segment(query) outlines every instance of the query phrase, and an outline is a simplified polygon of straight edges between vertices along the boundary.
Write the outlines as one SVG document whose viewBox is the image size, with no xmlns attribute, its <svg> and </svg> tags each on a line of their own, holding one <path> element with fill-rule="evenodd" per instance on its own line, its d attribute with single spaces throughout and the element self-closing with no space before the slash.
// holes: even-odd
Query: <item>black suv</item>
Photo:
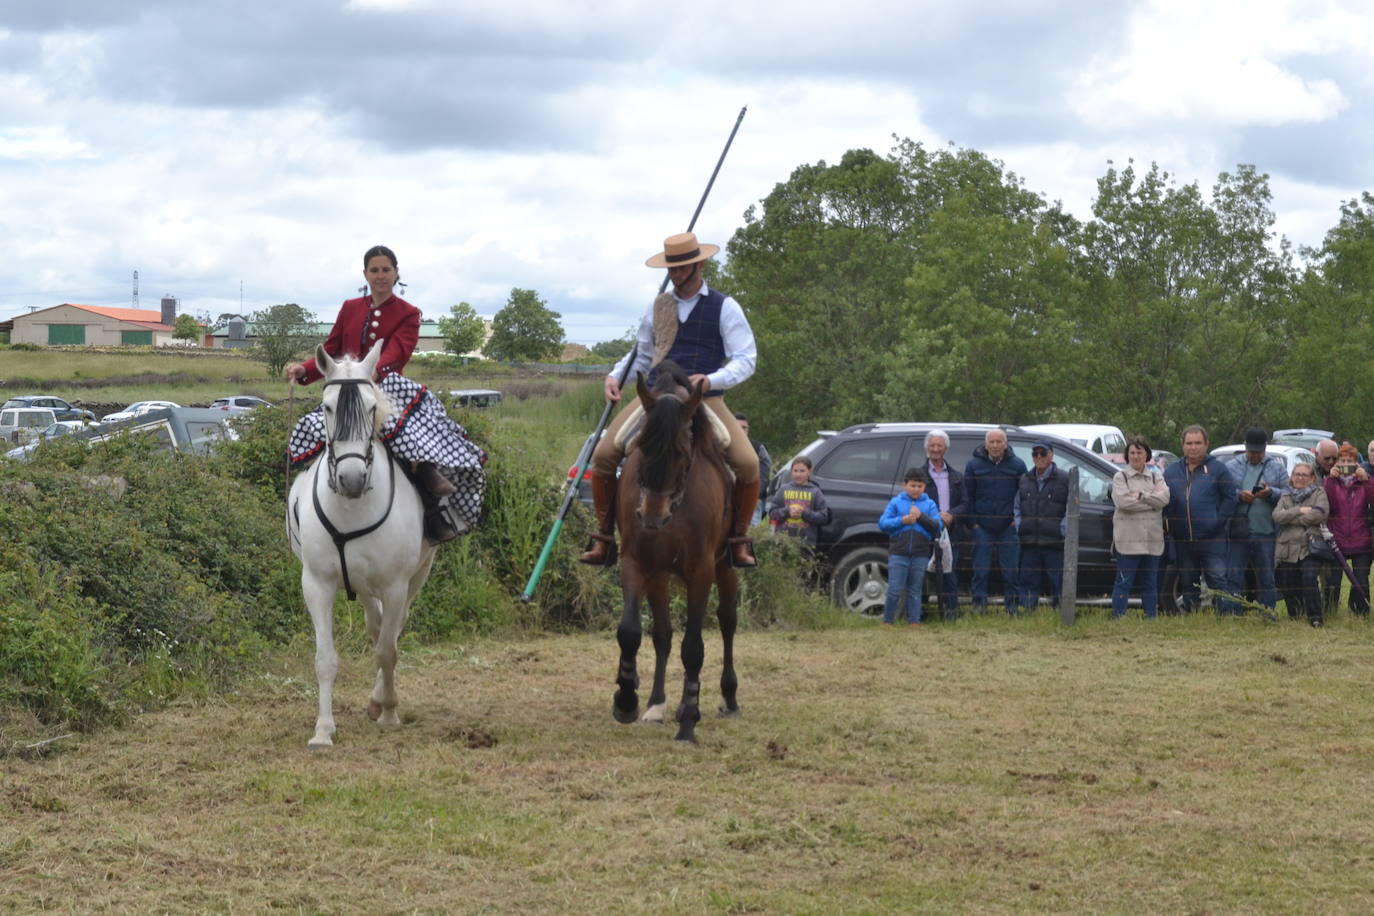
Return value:
<svg viewBox="0 0 1374 916">
<path fill-rule="evenodd" d="M 812 481 L 820 487 L 832 512 L 832 522 L 819 530 L 818 548 L 833 568 L 832 594 L 837 603 L 855 612 L 870 615 L 882 614 L 887 584 L 887 537 L 876 524 L 890 499 L 901 489 L 904 469 L 925 464 L 925 433 L 938 428 L 949 434 L 950 444 L 945 460 L 961 473 L 989 429 L 1000 428 L 1006 432 L 1011 450 L 1030 467 L 1032 443 L 1041 439 L 1054 442 L 1055 463 L 1066 471 L 1076 466 L 1079 471 L 1080 519 L 1078 593 L 1084 596 L 1110 595 L 1113 580 L 1111 479 L 1119 468 L 1102 457 L 1065 440 L 1011 426 L 952 423 L 879 423 L 853 426 L 836 433 L 824 433 L 801 451 L 813 461 Z M 972 536 L 969 528 L 956 524 L 950 534 L 955 540 L 960 585 L 966 589 L 971 575 Z M 790 460 L 780 464 L 773 487 L 790 481 Z M 996 575 L 990 585 L 990 595 L 1002 593 Z"/>
</svg>

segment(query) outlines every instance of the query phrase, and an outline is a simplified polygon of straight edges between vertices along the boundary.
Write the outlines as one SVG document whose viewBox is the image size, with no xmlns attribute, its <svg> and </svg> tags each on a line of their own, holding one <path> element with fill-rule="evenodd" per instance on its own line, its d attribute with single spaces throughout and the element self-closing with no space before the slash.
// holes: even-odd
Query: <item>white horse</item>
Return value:
<svg viewBox="0 0 1374 916">
<path fill-rule="evenodd" d="M 361 362 L 348 358 L 334 360 L 318 347 L 314 358 L 325 379 L 321 406 L 327 432 L 325 452 L 292 483 L 286 521 L 292 550 L 302 561 L 302 590 L 313 621 L 316 641 L 315 665 L 319 684 L 319 711 L 310 748 L 331 747 L 335 728 L 331 695 L 339 664 L 332 633 L 334 596 L 341 587 L 361 599 L 378 669 L 367 712 L 382 728 L 400 727 L 394 678 L 398 639 L 413 601 L 429 574 L 437 548 L 423 538 L 424 509 L 420 496 L 378 437 L 393 408 L 372 377 L 384 342 L 379 341 Z"/>
</svg>

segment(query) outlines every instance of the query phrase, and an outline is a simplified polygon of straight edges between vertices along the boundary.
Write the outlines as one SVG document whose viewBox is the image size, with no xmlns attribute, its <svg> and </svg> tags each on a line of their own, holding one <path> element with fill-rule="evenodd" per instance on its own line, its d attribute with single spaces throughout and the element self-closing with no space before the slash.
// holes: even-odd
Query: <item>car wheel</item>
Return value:
<svg viewBox="0 0 1374 916">
<path fill-rule="evenodd" d="M 888 580 L 888 553 L 885 547 L 865 546 L 848 551 L 837 561 L 832 579 L 832 597 L 836 604 L 854 613 L 872 617 L 881 616 L 884 610 Z"/>
</svg>

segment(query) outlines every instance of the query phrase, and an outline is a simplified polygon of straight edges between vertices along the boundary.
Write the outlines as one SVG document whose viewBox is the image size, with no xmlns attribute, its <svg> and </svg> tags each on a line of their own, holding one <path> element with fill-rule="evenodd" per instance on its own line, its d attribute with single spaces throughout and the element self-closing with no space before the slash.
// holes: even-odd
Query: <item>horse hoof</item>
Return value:
<svg viewBox="0 0 1374 916">
<path fill-rule="evenodd" d="M 647 708 L 640 721 L 652 724 L 663 724 L 665 720 L 666 704 L 655 704 Z"/>
<path fill-rule="evenodd" d="M 736 705 L 732 707 L 721 706 L 718 711 L 721 718 L 735 717 L 740 715 L 741 711 L 740 706 Z"/>
<path fill-rule="evenodd" d="M 312 750 L 330 749 L 333 745 L 332 739 L 327 736 L 317 736 L 311 739 L 308 743 L 308 748 Z"/>
<path fill-rule="evenodd" d="M 376 721 L 379 719 L 382 713 L 382 706 L 379 701 L 370 700 L 367 709 L 367 715 L 371 720 Z"/>
<path fill-rule="evenodd" d="M 638 704 L 623 710 L 620 706 L 613 704 L 613 715 L 616 721 L 621 724 L 632 724 L 637 720 L 639 711 Z"/>
<path fill-rule="evenodd" d="M 698 743 L 693 731 L 685 729 L 683 729 L 675 736 L 675 740 L 694 745 Z"/>
</svg>

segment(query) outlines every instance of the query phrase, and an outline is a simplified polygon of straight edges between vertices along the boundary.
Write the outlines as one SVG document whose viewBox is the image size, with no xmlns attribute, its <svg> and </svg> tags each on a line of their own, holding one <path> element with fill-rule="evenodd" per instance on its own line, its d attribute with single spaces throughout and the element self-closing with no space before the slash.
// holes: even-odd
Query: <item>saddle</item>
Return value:
<svg viewBox="0 0 1374 916">
<path fill-rule="evenodd" d="M 617 434 L 614 443 L 617 449 L 623 454 L 628 454 L 634 444 L 645 418 L 645 412 L 641 403 L 637 402 L 629 410 L 627 417 Z M 730 432 L 722 420 L 708 408 L 703 408 L 705 412 L 715 440 L 719 448 L 724 452 L 731 442 Z"/>
</svg>

